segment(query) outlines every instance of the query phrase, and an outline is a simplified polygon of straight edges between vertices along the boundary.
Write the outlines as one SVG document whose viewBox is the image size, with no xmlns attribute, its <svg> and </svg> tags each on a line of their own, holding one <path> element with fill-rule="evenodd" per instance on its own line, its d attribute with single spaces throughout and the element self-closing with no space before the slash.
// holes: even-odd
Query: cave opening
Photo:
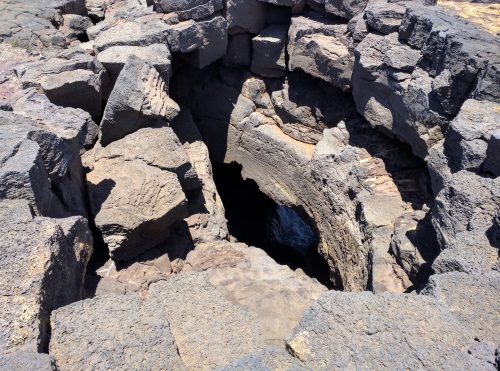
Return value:
<svg viewBox="0 0 500 371">
<path fill-rule="evenodd" d="M 224 164 L 212 161 L 214 180 L 219 194 L 224 205 L 230 235 L 238 241 L 263 250 L 280 265 L 286 265 L 293 270 L 300 268 L 310 277 L 316 279 L 328 288 L 333 290 L 333 285 L 330 280 L 329 266 L 318 253 L 318 238 L 312 228 L 292 209 L 279 205 L 261 191 L 255 181 L 250 179 L 244 180 L 241 174 L 241 167 L 238 163 Z"/>
</svg>

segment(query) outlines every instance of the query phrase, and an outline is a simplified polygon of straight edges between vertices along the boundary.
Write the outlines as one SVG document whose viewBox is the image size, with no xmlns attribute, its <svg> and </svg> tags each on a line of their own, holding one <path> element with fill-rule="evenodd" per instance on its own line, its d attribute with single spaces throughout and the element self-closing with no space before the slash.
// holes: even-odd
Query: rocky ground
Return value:
<svg viewBox="0 0 500 371">
<path fill-rule="evenodd" d="M 500 366 L 500 74 L 499 5 L 486 2 L 343 0 L 5 0 L 0 5 L 0 370 L 150 369 L 173 370 L 444 370 L 497 370 Z M 314 277 L 314 262 L 302 268 L 277 262 L 259 246 L 252 246 L 233 237 L 211 163 L 239 165 L 243 179 L 252 180 L 269 201 L 296 211 L 320 242 L 312 248 L 327 265 L 329 279 L 327 287 Z"/>
</svg>

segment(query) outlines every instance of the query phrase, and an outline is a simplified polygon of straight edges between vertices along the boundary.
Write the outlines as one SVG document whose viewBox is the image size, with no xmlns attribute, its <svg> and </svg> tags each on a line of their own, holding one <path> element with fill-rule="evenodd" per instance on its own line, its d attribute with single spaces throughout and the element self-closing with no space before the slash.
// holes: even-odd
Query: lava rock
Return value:
<svg viewBox="0 0 500 371">
<path fill-rule="evenodd" d="M 96 225 L 102 233 L 104 241 L 109 247 L 111 258 L 118 260 L 128 260 L 149 249 L 163 242 L 168 238 L 169 233 L 168 226 L 187 215 L 187 201 L 175 173 L 150 166 L 140 160 L 127 161 L 123 158 L 116 159 L 104 159 L 95 163 L 92 170 L 87 176 L 91 209 Z"/>
<path fill-rule="evenodd" d="M 490 342 L 496 344 L 500 344 L 500 336 L 496 330 L 500 325 L 500 274 L 495 271 L 485 273 L 469 274 L 458 272 L 453 272 L 442 274 L 436 274 L 430 277 L 429 281 L 420 293 L 434 297 L 452 313 L 468 330 L 472 336 L 483 341 Z M 494 347 L 490 354 L 494 359 Z"/>
<path fill-rule="evenodd" d="M 287 341 L 287 348 L 307 367 L 320 370 L 343 369 L 347 367 L 373 369 L 398 369 L 402 368 L 451 369 L 457 367 L 476 368 L 494 370 L 493 365 L 475 358 L 466 352 L 474 342 L 474 338 L 453 315 L 432 298 L 423 296 L 386 294 L 382 295 L 374 295 L 370 293 L 349 293 L 332 291 L 321 295 L 317 302 L 310 307 Z"/>
<path fill-rule="evenodd" d="M 0 319 L 0 353 L 6 354 L 19 350 L 25 350 L 35 352 L 44 350 L 48 346 L 49 334 L 49 317 L 52 310 L 82 299 L 83 278 L 87 263 L 92 253 L 92 237 L 86 220 L 78 216 L 64 219 L 56 219 L 37 217 L 33 218 L 28 202 L 24 200 L 0 200 L 0 289 L 3 296 L 0 302 L 0 312 L 3 313 Z"/>
<path fill-rule="evenodd" d="M 290 26 L 288 43 L 289 67 L 290 71 L 297 70 L 302 70 L 329 83 L 340 88 L 345 91 L 350 89 L 351 85 L 351 78 L 354 60 L 354 56 L 349 49 L 349 40 L 345 35 L 347 31 L 346 25 L 339 25 L 325 20 L 321 21 L 302 17 L 294 17 Z"/>
<path fill-rule="evenodd" d="M 231 67 L 248 67 L 251 65 L 253 52 L 252 47 L 252 34 L 248 33 L 238 33 L 233 35 L 229 35 L 228 42 L 228 46 L 226 54 L 223 58 L 223 65 Z"/>
<path fill-rule="evenodd" d="M 168 96 L 166 84 L 157 71 L 151 64 L 134 55 L 130 55 L 118 77 L 107 103 L 100 126 L 100 142 L 103 146 L 120 139 L 142 127 L 151 125 L 160 122 L 171 121 L 179 112 L 179 106 Z"/>
<path fill-rule="evenodd" d="M 266 27 L 267 7 L 268 5 L 258 0 L 226 0 L 226 17 L 230 34 L 235 34 L 245 32 L 254 34 L 258 34 Z"/>
<path fill-rule="evenodd" d="M 0 369 L 7 371 L 29 370 L 52 371 L 56 370 L 53 357 L 49 356 L 48 354 L 29 352 L 24 351 L 20 351 L 6 356 L 0 356 Z"/>
<path fill-rule="evenodd" d="M 490 235 L 489 231 L 494 230 L 495 216 L 500 207 L 500 178 L 493 179 L 484 177 L 480 177 L 473 173 L 464 170 L 454 174 L 437 196 L 432 212 L 432 222 L 436 231 L 439 243 L 442 251 L 431 266 L 436 273 L 444 273 L 452 271 L 459 271 L 472 273 L 490 270 L 498 262 L 498 244 Z"/>
<path fill-rule="evenodd" d="M 452 121 L 446 134 L 446 138 L 444 143 L 445 149 L 445 153 L 449 160 L 449 165 L 453 173 L 462 170 L 480 172 L 485 162 L 490 139 L 494 131 L 500 129 L 500 123 L 497 116 L 500 112 L 500 104 L 492 102 L 469 99 L 462 106 L 456 118 Z"/>
<path fill-rule="evenodd" d="M 261 33 L 252 40 L 253 48 L 253 54 L 251 67 L 251 71 L 256 74 L 266 77 L 280 77 L 285 75 L 286 67 L 285 55 L 288 27 L 285 25 L 273 25 L 261 31 Z"/>
<path fill-rule="evenodd" d="M 205 18 L 222 9 L 223 7 L 223 0 L 186 0 L 182 1 L 160 0 L 154 0 L 157 12 L 162 13 L 175 13 L 181 21 L 189 19 L 200 19 Z"/>
<path fill-rule="evenodd" d="M 188 369 L 213 369 L 230 363 L 240 358 L 259 351 L 265 348 L 261 330 L 257 324 L 256 315 L 241 309 L 230 302 L 210 283 L 206 273 L 191 272 L 172 276 L 151 286 L 147 302 L 154 306 L 163 310 L 169 321 L 172 334 L 175 338 L 181 358 Z"/>
<path fill-rule="evenodd" d="M 500 130 L 496 130 L 490 134 L 491 136 L 488 142 L 488 147 L 486 153 L 487 158 L 486 159 L 484 170 L 492 172 L 496 176 L 500 176 L 500 164 L 498 160 L 500 157 Z"/>
<path fill-rule="evenodd" d="M 266 370 L 277 371 L 282 370 L 305 371 L 309 368 L 304 367 L 301 363 L 281 348 L 277 347 L 269 347 L 260 352 L 248 355 L 225 366 L 217 369 L 217 371 L 248 370 Z"/>
<path fill-rule="evenodd" d="M 52 333 L 49 352 L 54 358 L 58 370 L 70 370 L 76 368 L 86 368 L 90 369 L 103 367 L 107 369 L 123 369 L 140 368 L 145 365 L 154 369 L 175 370 L 186 370 L 179 355 L 174 337 L 172 335 L 166 313 L 163 308 L 153 306 L 149 301 L 143 302 L 134 296 L 114 295 L 105 295 L 72 304 L 54 311 L 51 317 L 51 323 Z M 84 347 L 74 346 L 83 343 L 87 345 Z"/>
</svg>

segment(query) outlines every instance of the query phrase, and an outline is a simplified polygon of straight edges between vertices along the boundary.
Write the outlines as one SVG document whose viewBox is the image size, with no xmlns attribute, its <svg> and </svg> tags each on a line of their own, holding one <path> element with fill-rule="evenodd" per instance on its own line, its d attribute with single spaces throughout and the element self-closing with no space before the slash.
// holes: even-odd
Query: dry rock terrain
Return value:
<svg viewBox="0 0 500 371">
<path fill-rule="evenodd" d="M 424 0 L 38 0 L 4 0 L 0 5 L 0 370 L 24 370 L 499 370 L 500 362 L 500 70 L 499 8 L 494 0 L 463 2 Z"/>
</svg>

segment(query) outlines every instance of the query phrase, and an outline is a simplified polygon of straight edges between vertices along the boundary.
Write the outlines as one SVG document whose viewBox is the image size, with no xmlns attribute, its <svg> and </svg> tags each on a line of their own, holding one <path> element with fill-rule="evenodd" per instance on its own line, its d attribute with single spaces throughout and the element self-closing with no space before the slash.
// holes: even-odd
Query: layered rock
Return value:
<svg viewBox="0 0 500 371">
<path fill-rule="evenodd" d="M 32 216 L 28 202 L 24 200 L 1 200 L 0 205 L 0 227 L 2 236 L 0 254 L 0 289 L 2 293 L 0 304 L 1 317 L 0 322 L 0 353 L 7 354 L 20 350 L 34 352 L 46 350 L 49 338 L 49 317 L 52 310 L 82 299 L 83 278 L 86 266 L 92 252 L 92 238 L 85 219 L 78 217 L 62 219 L 54 219 Z"/>
</svg>

